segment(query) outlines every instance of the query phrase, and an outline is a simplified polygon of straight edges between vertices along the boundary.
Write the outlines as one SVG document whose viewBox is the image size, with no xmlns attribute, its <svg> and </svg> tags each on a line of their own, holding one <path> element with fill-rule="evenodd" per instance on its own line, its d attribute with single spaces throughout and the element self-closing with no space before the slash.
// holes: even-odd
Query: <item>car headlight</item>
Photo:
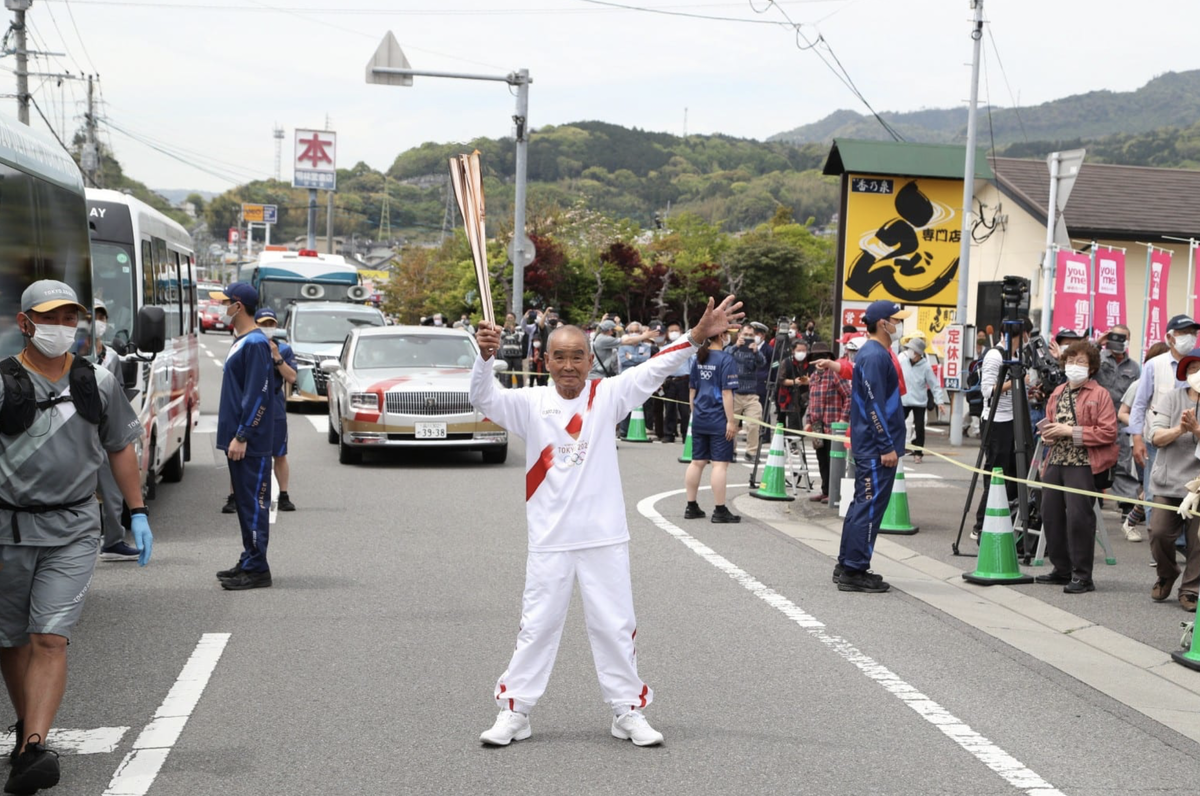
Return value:
<svg viewBox="0 0 1200 796">
<path fill-rule="evenodd" d="M 357 411 L 372 411 L 377 412 L 379 409 L 379 399 L 376 393 L 355 392 L 350 394 L 350 409 Z"/>
</svg>

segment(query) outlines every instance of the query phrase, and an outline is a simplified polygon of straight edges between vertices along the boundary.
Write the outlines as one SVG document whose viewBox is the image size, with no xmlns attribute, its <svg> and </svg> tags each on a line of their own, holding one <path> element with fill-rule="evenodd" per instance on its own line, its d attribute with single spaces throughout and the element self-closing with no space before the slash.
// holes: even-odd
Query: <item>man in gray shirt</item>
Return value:
<svg viewBox="0 0 1200 796">
<path fill-rule="evenodd" d="M 133 445 L 143 432 L 137 417 L 112 373 L 68 354 L 74 344 L 78 319 L 87 311 L 67 284 L 42 279 L 24 290 L 16 323 L 27 344 L 19 355 L 0 362 L 0 471 L 6 476 L 0 483 L 0 666 L 16 715 L 16 746 L 5 792 L 30 793 L 59 783 L 58 755 L 44 744 L 66 689 L 67 647 L 73 625 L 78 621 L 97 558 L 101 520 L 95 494 L 99 469 L 110 466 L 131 513 L 132 532 L 144 566 L 150 559 L 152 539 L 142 495 L 138 462 Z"/>
<path fill-rule="evenodd" d="M 602 321 L 592 342 L 592 350 L 594 357 L 594 363 L 590 373 L 592 378 L 603 378 L 617 375 L 619 371 L 618 350 L 620 346 L 620 341 L 615 332 L 616 326 L 615 322 L 611 320 Z"/>
</svg>

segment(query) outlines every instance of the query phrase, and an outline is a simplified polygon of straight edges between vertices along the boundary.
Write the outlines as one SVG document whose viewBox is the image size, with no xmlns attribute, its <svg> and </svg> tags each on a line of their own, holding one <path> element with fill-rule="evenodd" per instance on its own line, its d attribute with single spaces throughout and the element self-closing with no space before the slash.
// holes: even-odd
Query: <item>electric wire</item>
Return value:
<svg viewBox="0 0 1200 796">
<path fill-rule="evenodd" d="M 237 186 L 242 184 L 243 180 L 231 175 L 203 165 L 198 164 L 166 148 L 145 140 L 123 129 L 107 118 L 98 118 L 97 122 L 118 133 L 136 142 L 141 144 L 183 164 Z"/>
<path fill-rule="evenodd" d="M 1024 141 L 1028 143 L 1029 139 L 1025 129 L 1019 103 L 1014 95 L 1005 70 L 994 36 L 992 26 L 989 21 L 987 28 L 989 38 L 992 43 L 993 52 L 995 53 L 1002 76 L 1010 97 L 1013 104 L 1013 109 L 1020 127 Z"/>
<path fill-rule="evenodd" d="M 100 73 L 95 64 L 81 35 L 72 11 L 70 0 L 64 0 L 68 13 L 70 19 L 76 35 L 86 59 L 91 67 L 94 75 Z"/>
</svg>

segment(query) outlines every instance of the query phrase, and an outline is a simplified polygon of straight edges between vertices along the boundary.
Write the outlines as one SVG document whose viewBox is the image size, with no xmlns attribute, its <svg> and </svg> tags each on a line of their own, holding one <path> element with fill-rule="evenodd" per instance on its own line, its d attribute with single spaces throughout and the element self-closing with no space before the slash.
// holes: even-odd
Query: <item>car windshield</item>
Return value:
<svg viewBox="0 0 1200 796">
<path fill-rule="evenodd" d="M 360 338 L 355 349 L 353 365 L 356 369 L 405 368 L 466 368 L 471 366 L 476 356 L 475 350 L 469 338 L 427 335 L 406 335 L 402 336 L 365 336 Z"/>
<path fill-rule="evenodd" d="M 384 325 L 381 315 L 377 312 L 369 312 L 350 309 L 325 309 L 319 310 L 298 312 L 296 317 L 294 341 L 300 343 L 332 344 L 342 342 L 353 328 L 380 326 Z"/>
</svg>

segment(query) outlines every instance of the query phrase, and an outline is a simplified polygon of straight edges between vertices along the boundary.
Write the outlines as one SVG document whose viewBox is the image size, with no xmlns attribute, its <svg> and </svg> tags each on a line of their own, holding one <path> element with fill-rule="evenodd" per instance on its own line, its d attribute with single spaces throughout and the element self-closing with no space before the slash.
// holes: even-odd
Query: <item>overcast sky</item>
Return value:
<svg viewBox="0 0 1200 796">
<path fill-rule="evenodd" d="M 458 141 L 509 134 L 514 103 L 505 84 L 420 77 L 411 88 L 366 85 L 364 67 L 386 31 L 393 31 L 415 69 L 500 74 L 523 67 L 531 71 L 530 122 L 535 126 L 593 119 L 677 134 L 692 131 L 762 139 L 844 108 L 866 110 L 813 51 L 798 50 L 794 31 L 775 24 L 790 16 L 810 41 L 822 35 L 866 99 L 880 112 L 963 105 L 969 95 L 970 12 L 968 0 L 613 0 L 623 5 L 745 20 L 740 22 L 621 10 L 579 0 L 35 0 L 29 16 L 34 48 L 67 55 L 36 62 L 31 71 L 100 73 L 106 114 L 113 124 L 211 170 L 241 180 L 274 175 L 274 124 L 284 127 L 283 177 L 290 179 L 293 128 L 325 125 L 326 113 L 339 136 L 338 166 L 349 167 L 360 161 L 384 170 L 401 151 L 426 141 Z M 989 34 L 984 36 L 987 83 L 980 96 L 1002 106 L 1030 105 L 1089 90 L 1132 91 L 1159 73 L 1200 68 L 1200 1 L 1144 0 L 1135 6 L 1114 0 L 987 0 Z M 234 182 L 169 158 L 113 129 L 106 134 L 128 174 L 154 188 L 228 189 Z M 35 100 L 55 127 L 71 133 L 81 121 L 85 84 L 34 78 Z M 0 60 L 5 93 L 15 90 L 12 56 Z M 5 100 L 4 112 L 15 117 L 15 100 Z"/>
</svg>

